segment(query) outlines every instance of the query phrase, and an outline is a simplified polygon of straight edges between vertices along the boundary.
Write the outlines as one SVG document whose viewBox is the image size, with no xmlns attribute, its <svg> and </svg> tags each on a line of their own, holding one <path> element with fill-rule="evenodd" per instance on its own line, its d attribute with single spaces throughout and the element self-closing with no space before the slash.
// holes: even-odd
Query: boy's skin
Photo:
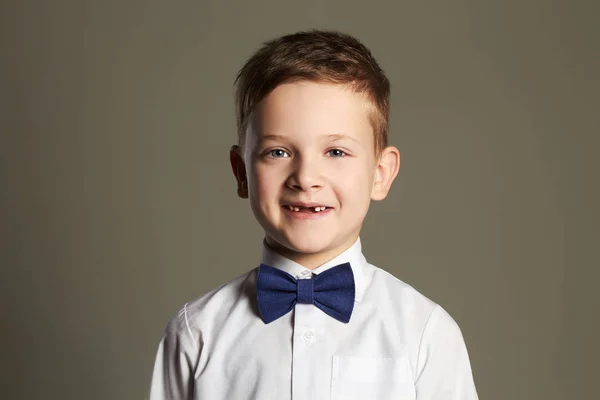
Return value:
<svg viewBox="0 0 600 400">
<path fill-rule="evenodd" d="M 265 243 L 275 251 L 307 268 L 313 269 L 332 259 L 353 245 L 358 237 L 371 200 L 381 200 L 385 198 L 399 170 L 400 154 L 396 147 L 389 146 L 379 152 L 375 148 L 374 131 L 369 117 L 373 106 L 364 95 L 355 92 L 347 85 L 305 81 L 299 81 L 278 86 L 258 104 L 247 130 L 244 147 L 232 146 L 230 154 L 231 165 L 238 184 L 238 195 L 242 198 L 249 198 L 252 210 L 265 232 Z M 292 211 L 289 206 L 328 206 L 326 210 L 318 212 L 304 210 Z"/>
</svg>

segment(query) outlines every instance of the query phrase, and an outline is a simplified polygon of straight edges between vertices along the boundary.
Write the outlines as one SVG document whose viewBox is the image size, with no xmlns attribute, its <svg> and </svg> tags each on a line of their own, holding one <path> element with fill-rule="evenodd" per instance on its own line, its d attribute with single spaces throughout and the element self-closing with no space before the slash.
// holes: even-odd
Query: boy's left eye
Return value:
<svg viewBox="0 0 600 400">
<path fill-rule="evenodd" d="M 337 149 L 332 149 L 328 151 L 328 155 L 329 155 L 332 157 L 342 157 L 346 155 L 346 154 L 343 150 Z"/>
</svg>

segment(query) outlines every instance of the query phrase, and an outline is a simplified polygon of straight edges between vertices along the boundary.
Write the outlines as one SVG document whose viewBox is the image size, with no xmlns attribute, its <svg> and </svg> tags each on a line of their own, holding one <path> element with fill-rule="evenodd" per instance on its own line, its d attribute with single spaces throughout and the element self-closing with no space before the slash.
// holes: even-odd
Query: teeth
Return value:
<svg viewBox="0 0 600 400">
<path fill-rule="evenodd" d="M 322 206 L 318 207 L 312 207 L 310 208 L 316 212 L 320 212 L 323 211 L 328 207 Z M 300 211 L 300 209 L 301 208 L 290 205 L 289 205 L 286 207 L 292 211 Z"/>
</svg>

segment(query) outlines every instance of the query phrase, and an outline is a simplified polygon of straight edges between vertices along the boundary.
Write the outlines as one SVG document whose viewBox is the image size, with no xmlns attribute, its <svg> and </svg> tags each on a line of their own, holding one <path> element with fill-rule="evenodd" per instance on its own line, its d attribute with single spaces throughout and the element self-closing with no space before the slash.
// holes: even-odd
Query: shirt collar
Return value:
<svg viewBox="0 0 600 400">
<path fill-rule="evenodd" d="M 305 267 L 300 264 L 285 257 L 271 249 L 263 239 L 262 253 L 260 259 L 260 263 L 276 268 L 288 273 L 298 279 L 307 278 L 313 274 L 317 275 L 333 267 L 347 262 L 351 265 L 354 276 L 356 289 L 355 300 L 360 303 L 366 284 L 365 271 L 367 265 L 367 261 L 362 253 L 362 248 L 360 239 L 359 237 L 352 246 L 331 260 L 323 264 L 312 270 Z"/>
</svg>

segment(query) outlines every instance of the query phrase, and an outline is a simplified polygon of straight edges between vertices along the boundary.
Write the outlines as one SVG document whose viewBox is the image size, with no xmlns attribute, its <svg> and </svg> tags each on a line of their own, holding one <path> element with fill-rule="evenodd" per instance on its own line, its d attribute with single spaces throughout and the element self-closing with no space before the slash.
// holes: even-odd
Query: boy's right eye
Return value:
<svg viewBox="0 0 600 400">
<path fill-rule="evenodd" d="M 268 153 L 268 155 L 274 158 L 284 158 L 289 157 L 289 155 L 285 150 L 281 149 L 273 149 L 275 150 L 270 150 Z"/>
</svg>

